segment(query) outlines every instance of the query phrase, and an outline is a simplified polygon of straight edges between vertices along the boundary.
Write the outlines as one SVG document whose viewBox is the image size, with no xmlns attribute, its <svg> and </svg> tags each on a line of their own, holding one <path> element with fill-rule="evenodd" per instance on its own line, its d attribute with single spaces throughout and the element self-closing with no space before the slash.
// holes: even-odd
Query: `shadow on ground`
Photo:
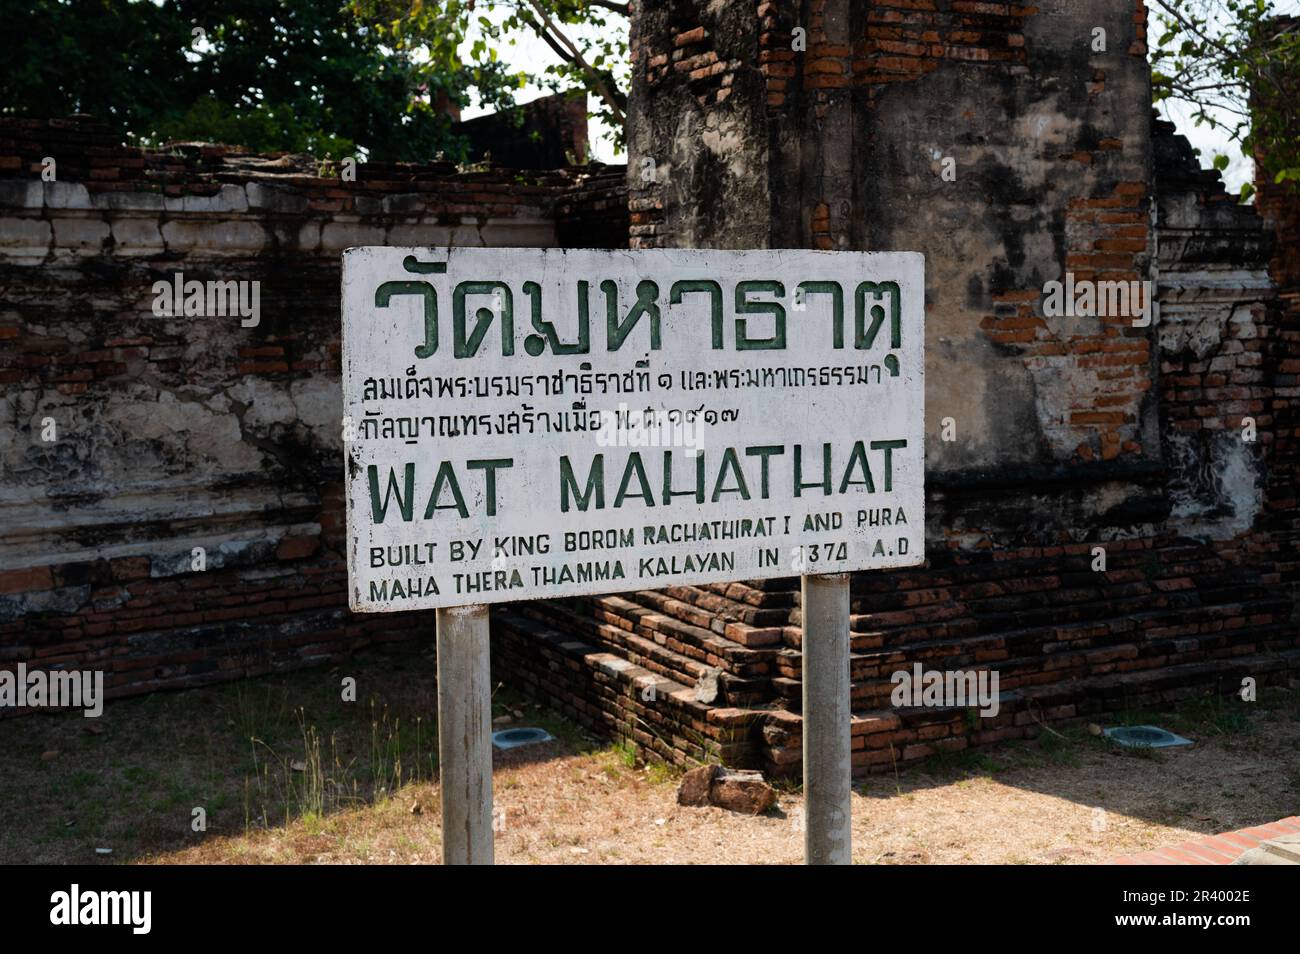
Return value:
<svg viewBox="0 0 1300 954">
<path fill-rule="evenodd" d="M 0 720 L 0 861 L 10 863 L 436 861 L 439 849 L 433 657 L 414 646 L 367 652 L 340 666 L 111 702 L 97 720 L 63 712 Z M 1300 811 L 1300 692 L 1266 688 L 1255 704 L 1232 698 L 1194 701 L 1171 713 L 1123 712 L 1115 721 L 1153 722 L 1196 740 L 1196 747 L 1136 754 L 1117 750 L 1080 727 L 1044 732 L 1037 740 L 964 752 L 859 782 L 854 800 L 854 860 L 861 862 L 1093 862 L 1210 833 L 1265 823 Z M 557 741 L 496 753 L 494 784 L 499 815 L 498 860 L 527 862 L 798 862 L 802 849 L 802 799 L 796 785 L 779 784 L 780 802 L 768 815 L 753 819 L 714 809 L 685 809 L 675 805 L 676 769 L 638 763 L 631 751 L 598 742 L 567 721 L 500 687 L 494 695 L 494 716 L 511 724 L 543 726 Z M 356 680 L 355 703 L 342 698 L 348 678 Z M 196 809 L 202 809 L 207 831 L 195 832 Z"/>
</svg>

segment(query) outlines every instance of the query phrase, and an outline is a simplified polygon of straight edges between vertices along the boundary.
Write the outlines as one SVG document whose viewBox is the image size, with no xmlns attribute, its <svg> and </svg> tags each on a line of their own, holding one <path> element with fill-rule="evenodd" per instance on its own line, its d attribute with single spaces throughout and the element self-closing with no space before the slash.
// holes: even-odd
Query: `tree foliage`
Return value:
<svg viewBox="0 0 1300 954">
<path fill-rule="evenodd" d="M 1178 101 L 1189 105 L 1196 123 L 1222 129 L 1260 164 L 1260 171 L 1277 183 L 1300 185 L 1300 23 L 1278 17 L 1272 0 L 1155 0 L 1153 9 L 1158 27 L 1152 57 L 1155 101 Z M 1220 170 L 1227 165 L 1227 156 L 1216 156 L 1214 162 Z M 1249 183 L 1243 189 L 1243 202 L 1254 190 Z"/>
<path fill-rule="evenodd" d="M 456 159 L 462 145 L 437 107 L 440 97 L 462 104 L 471 85 L 497 88 L 511 82 L 503 68 L 468 70 L 449 58 L 433 69 L 407 51 L 386 46 L 383 32 L 356 15 L 342 0 L 29 0 L 0 0 L 6 68 L 0 74 L 0 112 L 52 118 L 79 111 L 93 115 L 139 143 L 154 144 L 169 139 L 199 139 L 244 145 L 259 151 L 305 151 L 336 158 L 363 149 L 371 158 L 422 160 L 444 151 Z"/>
<path fill-rule="evenodd" d="M 595 107 L 593 113 L 613 128 L 621 145 L 626 111 L 627 3 L 610 0 L 440 0 L 350 0 L 352 10 L 359 18 L 373 24 L 392 48 L 412 53 L 432 71 L 443 72 L 458 68 L 470 70 L 481 97 L 499 107 L 510 106 L 515 91 L 531 82 L 559 91 L 584 90 Z M 503 55 L 521 34 L 533 34 L 547 45 L 558 61 L 535 73 L 519 69 L 507 73 L 508 82 L 485 86 L 478 81 L 482 71 L 500 70 L 510 57 Z"/>
</svg>

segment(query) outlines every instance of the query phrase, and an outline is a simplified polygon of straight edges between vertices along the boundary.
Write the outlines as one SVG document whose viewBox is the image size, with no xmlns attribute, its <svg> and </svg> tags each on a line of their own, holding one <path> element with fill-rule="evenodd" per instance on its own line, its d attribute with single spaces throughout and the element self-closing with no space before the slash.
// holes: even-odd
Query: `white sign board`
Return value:
<svg viewBox="0 0 1300 954">
<path fill-rule="evenodd" d="M 350 602 L 353 611 L 393 611 L 915 565 L 924 559 L 924 280 L 920 253 L 653 250 L 639 251 L 365 247 L 346 250 L 343 262 L 343 380 Z"/>
</svg>

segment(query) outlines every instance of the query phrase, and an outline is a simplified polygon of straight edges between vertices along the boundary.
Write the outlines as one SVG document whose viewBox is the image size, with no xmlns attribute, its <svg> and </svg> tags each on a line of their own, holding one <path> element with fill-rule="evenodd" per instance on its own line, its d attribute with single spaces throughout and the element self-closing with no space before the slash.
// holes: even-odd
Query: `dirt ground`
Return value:
<svg viewBox="0 0 1300 954">
<path fill-rule="evenodd" d="M 369 655 L 337 668 L 110 703 L 99 720 L 66 713 L 0 721 L 0 863 L 437 863 L 440 850 L 430 657 L 413 649 Z M 1268 689 L 1257 702 L 1204 700 L 1167 713 L 1125 713 L 1114 722 L 1154 722 L 1196 740 L 1194 747 L 1136 754 L 1119 752 L 1079 727 L 1030 742 L 964 753 L 859 783 L 853 798 L 853 856 L 856 863 L 1090 863 L 1300 813 L 1300 690 Z M 678 769 L 642 764 L 628 750 L 591 739 L 567 722 L 499 687 L 493 714 L 549 729 L 557 741 L 497 754 L 494 778 L 497 863 L 593 864 L 796 863 L 802 861 L 801 795 L 796 786 L 778 784 L 778 807 L 758 818 L 676 804 Z M 357 702 L 343 702 L 339 685 L 348 676 L 357 679 Z M 193 831 L 201 807 L 207 831 Z"/>
</svg>

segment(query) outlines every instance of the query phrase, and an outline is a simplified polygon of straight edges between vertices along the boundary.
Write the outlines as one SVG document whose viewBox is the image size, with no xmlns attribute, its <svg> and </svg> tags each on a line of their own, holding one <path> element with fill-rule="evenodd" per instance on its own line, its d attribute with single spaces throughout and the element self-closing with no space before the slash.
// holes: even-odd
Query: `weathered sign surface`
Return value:
<svg viewBox="0 0 1300 954">
<path fill-rule="evenodd" d="M 624 251 L 365 247 L 346 251 L 343 270 L 343 378 L 350 601 L 356 611 L 391 611 L 913 565 L 924 559 L 923 260 L 918 253 L 674 250 Z"/>
</svg>

